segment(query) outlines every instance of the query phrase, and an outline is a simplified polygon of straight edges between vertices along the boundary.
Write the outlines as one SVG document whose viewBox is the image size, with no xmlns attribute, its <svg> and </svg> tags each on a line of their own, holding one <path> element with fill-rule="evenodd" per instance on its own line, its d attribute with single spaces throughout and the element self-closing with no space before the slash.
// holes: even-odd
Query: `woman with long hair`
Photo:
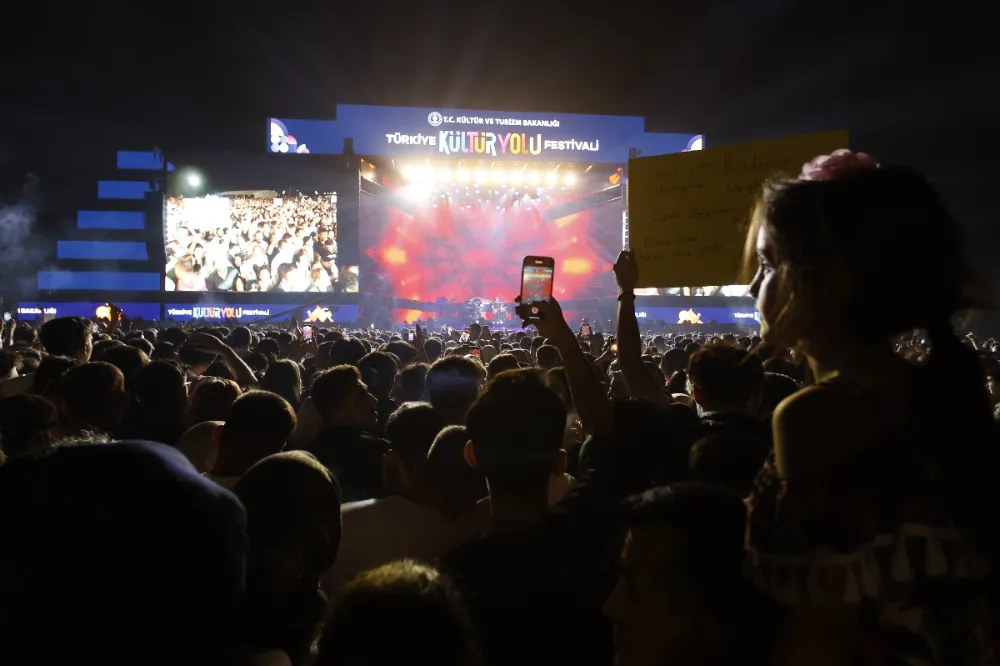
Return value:
<svg viewBox="0 0 1000 666">
<path fill-rule="evenodd" d="M 965 303 L 967 282 L 958 226 L 934 190 L 921 175 L 905 168 L 882 166 L 868 155 L 842 150 L 806 164 L 800 177 L 768 183 L 755 212 L 747 242 L 747 264 L 757 263 L 750 290 L 761 314 L 763 341 L 804 354 L 815 382 L 782 402 L 773 417 L 774 451 L 750 500 L 749 555 L 756 581 L 787 606 L 777 652 L 777 664 L 993 664 L 992 618 L 985 585 L 1000 545 L 994 522 L 1000 497 L 995 489 L 1000 443 L 977 356 L 956 337 L 950 319 Z M 927 363 L 919 367 L 894 354 L 893 335 L 917 329 L 926 330 L 933 347 Z"/>
<path fill-rule="evenodd" d="M 275 393 L 286 399 L 293 408 L 297 410 L 301 404 L 302 394 L 302 383 L 300 366 L 295 362 L 288 359 L 280 359 L 269 365 L 266 371 L 260 389 Z"/>
</svg>

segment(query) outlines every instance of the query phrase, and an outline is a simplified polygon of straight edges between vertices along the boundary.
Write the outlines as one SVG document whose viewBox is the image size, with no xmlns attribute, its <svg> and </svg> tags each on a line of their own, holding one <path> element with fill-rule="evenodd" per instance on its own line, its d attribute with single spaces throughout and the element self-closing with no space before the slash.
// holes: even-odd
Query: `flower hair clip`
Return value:
<svg viewBox="0 0 1000 666">
<path fill-rule="evenodd" d="M 848 149 L 839 149 L 828 155 L 818 156 L 803 165 L 799 180 L 814 181 L 825 181 L 834 180 L 852 171 L 860 169 L 880 168 L 879 162 L 867 153 L 855 153 Z"/>
</svg>

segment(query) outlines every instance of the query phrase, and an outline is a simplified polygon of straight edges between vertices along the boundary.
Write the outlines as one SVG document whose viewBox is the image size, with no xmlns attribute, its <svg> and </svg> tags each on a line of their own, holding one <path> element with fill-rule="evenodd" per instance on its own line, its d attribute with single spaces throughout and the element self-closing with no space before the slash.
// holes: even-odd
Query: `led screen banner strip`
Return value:
<svg viewBox="0 0 1000 666">
<path fill-rule="evenodd" d="M 126 317 L 152 322 L 163 319 L 184 322 L 193 320 L 240 321 L 250 323 L 266 323 L 270 321 L 289 321 L 294 316 L 301 323 L 320 324 L 353 323 L 358 320 L 359 308 L 357 304 L 332 304 L 328 297 L 320 302 L 293 305 L 286 304 L 260 305 L 167 304 L 163 309 L 165 316 L 161 317 L 161 303 L 146 303 L 124 302 L 117 303 Z M 33 302 L 25 301 L 17 304 L 15 317 L 21 321 L 48 320 L 58 317 L 73 316 L 89 319 L 107 319 L 110 314 L 109 304 L 101 302 Z"/>
<path fill-rule="evenodd" d="M 646 307 L 636 307 L 636 318 L 643 322 L 661 321 L 669 325 L 676 324 L 693 324 L 709 326 L 713 322 L 717 324 L 740 324 L 749 326 L 760 325 L 760 314 L 751 307 L 747 308 L 717 307 L 700 307 L 696 306 L 682 306 L 664 307 L 660 306 Z"/>
<path fill-rule="evenodd" d="M 36 302 L 25 301 L 18 303 L 17 318 L 28 321 L 43 318 L 50 319 L 57 317 L 74 316 L 89 319 L 97 318 L 106 320 L 109 316 L 108 303 L 98 302 Z M 156 321 L 160 319 L 161 307 L 159 302 L 149 303 L 122 302 L 117 304 L 122 310 L 125 316 L 146 321 Z"/>
<path fill-rule="evenodd" d="M 357 321 L 359 314 L 359 307 L 355 304 L 331 304 L 328 296 L 321 301 L 290 306 L 286 304 L 241 304 L 181 303 L 167 303 L 164 307 L 164 319 L 178 322 L 199 321 L 234 321 L 260 323 L 291 320 L 293 317 L 301 323 L 321 324 L 350 323 Z"/>
</svg>

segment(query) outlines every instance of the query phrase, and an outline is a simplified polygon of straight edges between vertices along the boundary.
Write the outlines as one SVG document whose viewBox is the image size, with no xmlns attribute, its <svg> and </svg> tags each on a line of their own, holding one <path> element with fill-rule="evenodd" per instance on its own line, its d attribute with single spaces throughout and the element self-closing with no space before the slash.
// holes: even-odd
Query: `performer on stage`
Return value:
<svg viewBox="0 0 1000 666">
<path fill-rule="evenodd" d="M 494 322 L 505 323 L 506 308 L 501 298 L 498 296 L 493 300 L 492 305 L 493 318 Z"/>
</svg>

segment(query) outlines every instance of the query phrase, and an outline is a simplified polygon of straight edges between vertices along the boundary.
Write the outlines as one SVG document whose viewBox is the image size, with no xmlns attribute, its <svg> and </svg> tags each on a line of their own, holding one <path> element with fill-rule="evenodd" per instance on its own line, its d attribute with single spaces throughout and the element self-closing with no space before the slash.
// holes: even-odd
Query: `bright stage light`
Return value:
<svg viewBox="0 0 1000 666">
<path fill-rule="evenodd" d="M 571 173 L 567 173 L 564 177 L 564 182 L 566 186 L 571 186 L 575 184 L 576 180 L 576 176 Z"/>
<path fill-rule="evenodd" d="M 534 171 L 529 174 L 528 180 L 529 178 L 529 183 L 533 184 L 537 184 L 540 182 L 541 178 L 539 173 Z"/>
<path fill-rule="evenodd" d="M 518 184 L 522 182 L 523 174 L 520 170 L 516 170 L 511 172 L 509 180 L 513 184 Z"/>
<path fill-rule="evenodd" d="M 187 177 L 187 182 L 189 186 L 193 188 L 199 188 L 202 184 L 202 179 L 200 174 L 194 173 L 190 173 Z"/>
<path fill-rule="evenodd" d="M 424 182 L 419 182 L 407 186 L 404 190 L 404 195 L 409 201 L 420 202 L 427 200 L 433 192 L 433 187 L 430 183 Z"/>
<path fill-rule="evenodd" d="M 493 180 L 497 183 L 501 183 L 505 182 L 506 178 L 506 173 L 502 170 L 496 170 L 492 172 Z"/>
<path fill-rule="evenodd" d="M 432 180 L 434 177 L 434 168 L 428 165 L 424 165 L 421 169 L 419 173 L 422 180 Z"/>
<path fill-rule="evenodd" d="M 550 185 L 555 185 L 558 180 L 558 175 L 554 172 L 549 172 L 546 176 L 546 183 Z"/>
<path fill-rule="evenodd" d="M 468 182 L 470 178 L 469 170 L 465 169 L 458 169 L 458 180 L 461 182 Z"/>
<path fill-rule="evenodd" d="M 405 166 L 402 171 L 403 175 L 406 180 L 414 180 L 417 176 L 418 173 L 415 167 L 411 166 Z"/>
<path fill-rule="evenodd" d="M 439 177 L 441 181 L 447 181 L 451 179 L 451 172 L 449 168 L 445 168 L 440 170 Z"/>
<path fill-rule="evenodd" d="M 475 179 L 477 183 L 482 183 L 488 180 L 488 173 L 485 169 L 481 169 L 477 170 Z"/>
</svg>

